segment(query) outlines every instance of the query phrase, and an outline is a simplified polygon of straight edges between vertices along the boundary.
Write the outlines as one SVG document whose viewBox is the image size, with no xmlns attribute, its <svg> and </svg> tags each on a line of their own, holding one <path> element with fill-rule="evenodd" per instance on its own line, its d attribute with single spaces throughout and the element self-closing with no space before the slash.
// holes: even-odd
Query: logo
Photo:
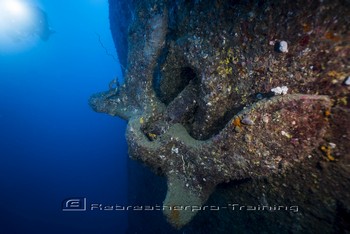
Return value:
<svg viewBox="0 0 350 234">
<path fill-rule="evenodd" d="M 70 199 L 65 199 L 62 204 L 62 211 L 86 211 L 86 198 L 68 198 Z"/>
</svg>

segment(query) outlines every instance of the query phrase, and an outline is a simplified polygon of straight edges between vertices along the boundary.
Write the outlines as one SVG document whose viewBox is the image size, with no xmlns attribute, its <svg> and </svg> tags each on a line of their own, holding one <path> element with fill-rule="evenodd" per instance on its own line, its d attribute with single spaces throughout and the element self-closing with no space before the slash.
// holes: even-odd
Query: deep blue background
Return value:
<svg viewBox="0 0 350 234">
<path fill-rule="evenodd" d="M 115 52 L 109 29 L 107 0 L 80 0 L 68 1 L 38 0 L 37 2 L 48 14 L 50 23 L 57 32 L 48 42 L 38 41 L 11 45 L 0 48 L 0 233 L 123 233 L 126 228 L 126 214 L 119 212 L 61 212 L 61 204 L 64 199 L 71 197 L 86 197 L 88 202 L 114 204 L 126 204 L 126 168 L 127 148 L 124 137 L 125 122 L 117 118 L 93 112 L 88 105 L 88 99 L 91 94 L 108 88 L 108 84 L 116 75 L 121 76 L 119 65 L 112 58 L 107 56 L 99 43 L 95 32 L 101 34 L 101 40 L 111 53 Z"/>
</svg>

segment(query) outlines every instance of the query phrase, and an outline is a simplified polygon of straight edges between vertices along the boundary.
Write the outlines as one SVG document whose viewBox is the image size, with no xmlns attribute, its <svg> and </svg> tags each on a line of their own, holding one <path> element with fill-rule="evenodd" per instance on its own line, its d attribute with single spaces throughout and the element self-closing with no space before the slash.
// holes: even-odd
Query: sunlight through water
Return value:
<svg viewBox="0 0 350 234">
<path fill-rule="evenodd" d="M 38 8 L 33 5 L 29 1 L 15 0 L 0 0 L 0 52 L 12 52 L 24 50 L 31 47 L 35 45 L 38 39 L 34 34 L 38 34 L 38 23 L 39 23 L 37 15 Z"/>
</svg>

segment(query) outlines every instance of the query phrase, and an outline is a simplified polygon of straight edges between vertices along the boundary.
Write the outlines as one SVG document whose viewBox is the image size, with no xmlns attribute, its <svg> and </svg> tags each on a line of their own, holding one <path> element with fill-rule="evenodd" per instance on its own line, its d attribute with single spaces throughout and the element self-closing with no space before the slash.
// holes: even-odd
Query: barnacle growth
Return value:
<svg viewBox="0 0 350 234">
<path fill-rule="evenodd" d="M 130 24 L 128 34 L 129 51 L 124 85 L 120 86 L 117 93 L 112 90 L 93 95 L 90 99 L 90 105 L 95 111 L 122 117 L 128 121 L 126 133 L 130 157 L 146 164 L 156 172 L 167 177 L 168 190 L 163 205 L 169 208 L 162 211 L 169 221 L 175 228 L 181 228 L 192 220 L 198 211 L 179 208 L 189 206 L 201 207 L 220 183 L 250 178 L 257 179 L 283 173 L 289 168 L 297 167 L 324 142 L 323 138 L 329 131 L 333 116 L 333 105 L 330 99 L 337 100 L 337 96 L 348 97 L 348 86 L 340 82 L 332 84 L 330 78 L 341 80 L 346 71 L 330 72 L 335 69 L 328 60 L 347 61 L 347 52 L 337 52 L 337 57 L 332 58 L 324 52 L 323 57 L 309 52 L 315 48 L 304 48 L 314 43 L 320 43 L 323 51 L 336 49 L 331 43 L 339 43 L 328 35 L 329 40 L 324 41 L 324 36 L 310 34 L 311 22 L 305 25 L 296 14 L 292 14 L 295 4 L 301 9 L 299 1 L 277 3 L 271 7 L 271 2 L 255 4 L 245 15 L 238 8 L 245 4 L 216 8 L 207 1 L 202 1 L 190 11 L 197 17 L 189 19 L 180 17 L 182 7 L 188 10 L 185 3 L 173 6 L 165 0 L 139 1 L 135 10 L 135 18 Z M 276 40 L 275 35 L 281 35 L 288 40 L 279 54 L 268 42 Z M 284 12 L 285 19 L 277 22 L 286 22 L 284 26 L 274 27 L 274 12 L 269 12 L 276 7 Z M 207 15 L 220 15 L 213 24 L 205 24 Z M 330 148 L 320 148 L 331 161 Z M 311 32 L 324 35 L 326 26 Z M 339 34 L 339 41 L 348 31 L 344 26 Z M 299 33 L 287 31 L 295 28 L 300 29 Z M 294 44 L 303 38 L 307 35 L 307 40 Z M 346 48 L 346 42 L 337 46 Z M 221 4 L 230 4 L 223 1 L 217 1 Z M 323 6 L 322 11 L 331 9 Z M 202 13 L 204 7 L 207 11 Z"/>
</svg>

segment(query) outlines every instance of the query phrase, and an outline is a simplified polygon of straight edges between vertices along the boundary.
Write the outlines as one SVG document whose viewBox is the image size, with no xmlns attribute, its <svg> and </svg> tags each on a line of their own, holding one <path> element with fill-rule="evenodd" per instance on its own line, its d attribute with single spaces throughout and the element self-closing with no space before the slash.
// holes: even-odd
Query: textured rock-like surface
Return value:
<svg viewBox="0 0 350 234">
<path fill-rule="evenodd" d="M 128 57 L 126 68 L 125 84 L 118 90 L 112 90 L 94 95 L 90 100 L 91 106 L 97 111 L 119 116 L 128 120 L 127 136 L 130 156 L 144 162 L 156 172 L 168 178 L 168 193 L 164 201 L 166 218 L 175 227 L 180 228 L 191 220 L 196 212 L 181 210 L 178 206 L 202 206 L 219 183 L 253 179 L 252 187 L 242 186 L 242 191 L 249 191 L 252 198 L 258 198 L 260 193 L 255 187 L 265 190 L 267 186 L 273 190 L 268 197 L 259 198 L 264 203 L 271 198 L 270 203 L 279 204 L 285 200 L 297 202 L 305 206 L 304 200 L 284 195 L 284 200 L 276 198 L 275 194 L 286 193 L 285 187 L 263 182 L 262 178 L 274 179 L 274 183 L 283 184 L 286 176 L 292 179 L 291 183 L 303 185 L 297 187 L 299 197 L 305 187 L 311 186 L 313 191 L 321 191 L 314 197 L 327 204 L 328 190 L 318 190 L 307 177 L 300 179 L 301 172 L 305 171 L 318 181 L 319 165 L 332 164 L 344 173 L 334 175 L 337 179 L 334 184 L 328 183 L 330 190 L 344 192 L 345 196 L 337 196 L 336 203 L 341 204 L 341 216 L 346 218 L 350 209 L 344 200 L 348 196 L 349 180 L 344 180 L 349 174 L 346 164 L 349 157 L 349 133 L 343 130 L 349 128 L 349 87 L 343 83 L 350 72 L 349 61 L 350 48 L 349 39 L 349 3 L 345 1 L 311 1 L 306 9 L 303 1 L 260 2 L 256 1 L 168 1 L 133 1 L 134 8 L 128 31 Z M 235 198 L 234 188 L 220 189 L 222 201 Z M 270 89 L 287 85 L 289 94 L 275 97 Z M 279 49 L 281 40 L 287 43 L 289 51 Z M 304 217 L 320 212 L 313 206 Z M 229 228 L 230 222 L 223 222 L 223 228 Z M 303 223 L 301 227 L 304 231 L 308 227 Z M 230 219 L 226 217 L 219 217 L 223 220 Z M 336 215 L 334 206 L 331 211 Z"/>
<path fill-rule="evenodd" d="M 192 138 L 180 123 L 171 124 L 145 115 L 135 115 L 129 121 L 127 132 L 127 139 L 129 146 L 129 153 L 131 157 L 141 160 L 154 169 L 168 177 L 168 194 L 163 204 L 170 209 L 165 209 L 165 213 L 172 224 L 177 227 L 181 227 L 188 222 L 196 212 L 179 210 L 175 216 L 171 206 L 202 206 L 217 184 L 226 181 L 267 176 L 273 173 L 282 172 L 288 167 L 304 159 L 318 144 L 328 124 L 324 114 L 330 107 L 330 101 L 326 96 L 308 95 L 286 95 L 260 101 L 233 117 L 221 132 L 210 139 L 203 141 Z M 244 118 L 249 118 L 254 124 L 246 125 L 240 124 Z M 148 124 L 152 126 L 152 130 L 149 130 Z"/>
</svg>

